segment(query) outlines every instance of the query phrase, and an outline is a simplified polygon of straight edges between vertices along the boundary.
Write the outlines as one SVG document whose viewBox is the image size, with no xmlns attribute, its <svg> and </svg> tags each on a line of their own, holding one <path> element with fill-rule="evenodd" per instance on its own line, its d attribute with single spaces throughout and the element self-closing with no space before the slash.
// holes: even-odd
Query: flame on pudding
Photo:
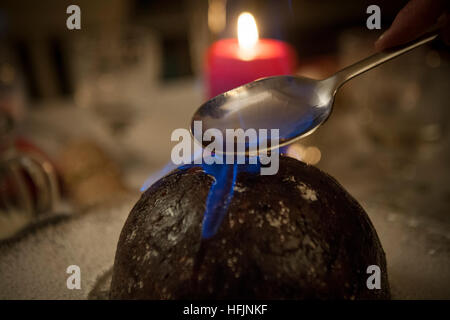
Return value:
<svg viewBox="0 0 450 320">
<path fill-rule="evenodd" d="M 252 14 L 246 12 L 242 12 L 238 18 L 238 40 L 240 51 L 241 58 L 245 60 L 249 60 L 254 56 L 256 51 L 255 48 L 258 41 L 259 36 L 257 27 L 256 22 Z"/>
<path fill-rule="evenodd" d="M 232 199 L 237 179 L 238 172 L 259 173 L 261 164 L 258 157 L 257 164 L 237 164 L 237 160 L 232 164 L 207 164 L 204 162 L 201 164 L 194 164 L 195 154 L 190 164 L 177 166 L 170 162 L 165 168 L 149 177 L 141 188 L 142 193 L 146 190 L 155 182 L 160 179 L 173 169 L 184 170 L 194 167 L 200 166 L 206 174 L 214 177 L 214 181 L 211 186 L 206 200 L 206 204 L 202 226 L 202 238 L 207 239 L 213 237 L 218 231 L 227 212 Z"/>
</svg>

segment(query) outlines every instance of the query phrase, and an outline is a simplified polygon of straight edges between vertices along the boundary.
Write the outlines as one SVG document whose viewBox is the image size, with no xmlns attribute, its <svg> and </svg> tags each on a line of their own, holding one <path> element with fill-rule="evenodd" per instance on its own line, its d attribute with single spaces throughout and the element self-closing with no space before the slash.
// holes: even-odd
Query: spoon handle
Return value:
<svg viewBox="0 0 450 320">
<path fill-rule="evenodd" d="M 391 48 L 375 54 L 367 58 L 353 64 L 341 70 L 331 77 L 337 81 L 336 88 L 338 88 L 346 82 L 354 77 L 363 73 L 381 64 L 407 52 L 415 48 L 431 41 L 435 39 L 438 35 L 438 31 L 433 31 L 423 35 L 417 39 L 406 44 Z"/>
</svg>

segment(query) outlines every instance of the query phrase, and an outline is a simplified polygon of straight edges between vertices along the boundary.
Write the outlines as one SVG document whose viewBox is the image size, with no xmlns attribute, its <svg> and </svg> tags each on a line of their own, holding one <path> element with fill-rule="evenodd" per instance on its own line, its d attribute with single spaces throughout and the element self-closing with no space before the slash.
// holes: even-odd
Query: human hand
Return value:
<svg viewBox="0 0 450 320">
<path fill-rule="evenodd" d="M 444 0 L 410 0 L 407 4 L 397 15 L 391 26 L 375 43 L 376 50 L 380 51 L 388 48 L 406 43 L 415 39 L 426 31 L 431 27 L 437 24 L 441 29 L 441 34 L 444 41 L 448 44 L 450 43 L 450 17 L 448 13 L 448 3 Z"/>
</svg>

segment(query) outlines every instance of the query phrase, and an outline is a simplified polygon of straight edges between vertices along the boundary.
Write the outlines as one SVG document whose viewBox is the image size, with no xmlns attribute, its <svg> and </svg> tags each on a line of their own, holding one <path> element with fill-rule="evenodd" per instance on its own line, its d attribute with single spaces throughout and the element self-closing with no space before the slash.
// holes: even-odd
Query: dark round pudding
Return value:
<svg viewBox="0 0 450 320">
<path fill-rule="evenodd" d="M 202 239 L 202 223 L 207 195 L 214 179 L 205 173 L 202 168 L 193 166 L 174 171 L 157 182 L 143 194 L 132 210 L 122 230 L 117 248 L 110 293 L 111 299 L 386 299 L 390 297 L 386 268 L 385 255 L 377 235 L 365 211 L 333 178 L 316 168 L 287 157 L 281 157 L 279 173 L 271 176 L 262 176 L 258 173 L 239 172 L 230 205 L 217 233 L 209 239 Z M 381 271 L 381 289 L 368 289 L 366 282 L 371 274 L 365 273 L 369 265 L 378 265 Z"/>
</svg>

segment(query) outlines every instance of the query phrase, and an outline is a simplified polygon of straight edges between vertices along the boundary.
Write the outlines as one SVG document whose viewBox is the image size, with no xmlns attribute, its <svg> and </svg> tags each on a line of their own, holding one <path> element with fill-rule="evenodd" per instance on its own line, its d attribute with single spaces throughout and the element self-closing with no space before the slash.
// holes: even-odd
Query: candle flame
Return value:
<svg viewBox="0 0 450 320">
<path fill-rule="evenodd" d="M 246 12 L 242 12 L 238 18 L 238 40 L 241 50 L 246 51 L 247 53 L 253 49 L 258 41 L 259 36 L 257 27 L 256 22 L 252 14 Z"/>
</svg>

